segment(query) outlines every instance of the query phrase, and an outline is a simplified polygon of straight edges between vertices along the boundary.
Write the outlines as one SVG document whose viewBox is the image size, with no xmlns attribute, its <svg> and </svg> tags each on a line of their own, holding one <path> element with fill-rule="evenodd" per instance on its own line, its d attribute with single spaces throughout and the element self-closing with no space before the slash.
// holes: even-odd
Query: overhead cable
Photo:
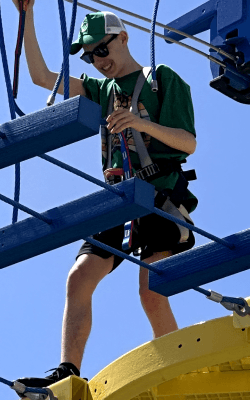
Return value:
<svg viewBox="0 0 250 400">
<path fill-rule="evenodd" d="M 206 46 L 216 51 L 217 53 L 221 54 L 234 61 L 236 61 L 236 57 L 213 45 L 207 42 L 186 33 L 173 28 L 167 25 L 160 23 L 156 22 L 156 25 L 191 39 Z M 179 42 L 173 39 L 161 34 L 156 32 L 155 35 L 168 41 L 179 45 L 197 53 L 203 56 L 225 68 L 226 65 L 214 57 L 209 55 L 190 46 Z M 112 5 L 108 3 L 98 0 L 91 0 L 110 8 L 140 19 L 151 23 L 151 20 L 134 13 Z M 151 31 L 148 29 L 132 23 L 123 19 L 122 20 L 124 23 L 140 30 L 150 33 Z M 78 2 L 77 4 L 78 6 L 89 10 L 93 12 L 101 11 L 93 8 L 82 3 Z M 64 0 L 72 4 L 73 0 Z"/>
</svg>

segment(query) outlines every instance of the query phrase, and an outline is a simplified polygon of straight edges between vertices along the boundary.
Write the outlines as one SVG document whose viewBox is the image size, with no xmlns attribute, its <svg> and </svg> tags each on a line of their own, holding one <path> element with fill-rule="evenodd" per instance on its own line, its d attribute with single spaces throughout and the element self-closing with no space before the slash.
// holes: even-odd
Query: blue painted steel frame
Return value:
<svg viewBox="0 0 250 400">
<path fill-rule="evenodd" d="M 126 197 L 121 197 L 106 190 L 102 190 L 59 207 L 44 212 L 43 215 L 52 220 L 52 224 L 49 225 L 44 222 L 33 217 L 0 229 L 0 269 L 76 241 L 84 238 L 90 235 L 106 230 L 124 223 L 131 219 L 135 219 L 148 214 L 152 212 L 154 205 L 154 186 L 137 178 L 133 178 L 116 185 L 126 193 Z"/>
<path fill-rule="evenodd" d="M 172 27 L 189 34 L 194 35 L 210 29 L 210 43 L 222 49 L 231 54 L 239 56 L 238 64 L 233 66 L 233 63 L 227 60 L 226 56 L 219 54 L 214 50 L 210 49 L 211 55 L 223 62 L 229 67 L 225 70 L 217 64 L 211 62 L 211 69 L 214 80 L 209 84 L 213 87 L 221 91 L 225 90 L 225 94 L 232 98 L 238 94 L 238 101 L 246 104 L 250 104 L 250 86 L 248 78 L 250 71 L 250 0 L 210 0 L 175 20 L 167 24 Z M 165 29 L 164 35 L 179 41 L 185 39 L 183 36 L 176 34 Z M 244 90 L 248 90 L 249 94 L 245 94 Z M 225 82 L 229 82 L 227 86 Z M 223 75 L 223 78 L 219 77 Z"/>
<path fill-rule="evenodd" d="M 158 262 L 153 265 L 165 273 L 161 275 L 149 272 L 149 289 L 168 297 L 173 295 L 196 287 L 234 274 L 246 270 L 250 268 L 250 228 L 248 230 L 234 234 L 224 239 L 234 244 L 236 249 L 231 250 L 220 244 L 213 242 L 190 250 L 180 254 Z"/>
<path fill-rule="evenodd" d="M 0 168 L 3 168 L 64 146 L 98 134 L 101 121 L 101 106 L 82 96 L 78 96 L 55 105 L 6 123 L 0 126 L 0 136 L 4 137 L 0 139 Z"/>
</svg>

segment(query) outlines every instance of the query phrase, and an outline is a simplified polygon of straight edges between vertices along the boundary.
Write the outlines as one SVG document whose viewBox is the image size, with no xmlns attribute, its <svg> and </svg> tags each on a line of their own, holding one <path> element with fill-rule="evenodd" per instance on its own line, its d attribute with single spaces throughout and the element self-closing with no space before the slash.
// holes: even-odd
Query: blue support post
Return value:
<svg viewBox="0 0 250 400">
<path fill-rule="evenodd" d="M 101 121 L 101 106 L 82 96 L 77 96 L 51 107 L 46 108 L 37 112 L 29 114 L 12 121 L 0 125 L 0 169 L 64 146 L 98 134 Z"/>
<path fill-rule="evenodd" d="M 250 72 L 250 0 L 210 0 L 205 3 L 175 20 L 167 24 L 173 28 L 177 29 L 189 34 L 194 35 L 210 29 L 210 43 L 232 55 L 236 56 L 237 62 L 233 63 L 225 56 L 217 53 L 214 49 L 210 49 L 210 54 L 226 65 L 226 69 L 211 61 L 211 70 L 214 79 L 210 83 L 211 87 L 239 102 L 246 104 L 250 104 L 250 79 L 248 75 Z M 184 37 L 165 29 L 163 35 L 179 41 L 185 39 Z M 172 43 L 170 42 L 166 40 L 167 43 Z"/>
<path fill-rule="evenodd" d="M 232 250 L 220 244 L 213 242 L 190 250 L 153 264 L 164 274 L 160 275 L 149 271 L 149 289 L 168 297 L 173 295 L 196 287 L 246 270 L 250 268 L 250 229 L 249 229 L 224 238 L 226 241 L 234 244 L 235 248 Z"/>
<path fill-rule="evenodd" d="M 41 214 L 51 221 L 51 225 L 33 217 L 26 219 L 15 224 L 0 229 L 0 269 L 16 263 L 30 258 L 87 237 L 88 236 L 111 228 L 125 223 L 129 220 L 135 219 L 146 215 L 150 213 L 154 206 L 154 186 L 136 178 L 132 178 L 115 186 L 127 194 L 123 197 L 106 190 L 102 190 L 59 207 L 47 211 Z"/>
</svg>

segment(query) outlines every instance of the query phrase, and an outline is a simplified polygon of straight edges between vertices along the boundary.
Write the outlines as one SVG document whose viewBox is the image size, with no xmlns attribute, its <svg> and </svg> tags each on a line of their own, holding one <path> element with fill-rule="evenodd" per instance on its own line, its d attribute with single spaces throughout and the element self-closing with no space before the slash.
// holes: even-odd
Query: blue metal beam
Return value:
<svg viewBox="0 0 250 400">
<path fill-rule="evenodd" d="M 24 220 L 4 228 L 0 229 L 0 269 L 16 263 L 30 258 L 84 238 L 90 235 L 106 230 L 150 213 L 154 206 L 154 186 L 136 178 L 132 178 L 115 186 L 127 193 L 124 198 L 106 190 L 102 190 L 64 205 L 47 211 L 41 214 L 53 221 L 50 225 L 33 217 Z"/>
<path fill-rule="evenodd" d="M 77 96 L 63 102 L 17 119 L 0 125 L 0 169 L 53 150 L 78 141 L 98 134 L 101 120 L 101 106 L 81 96 Z"/>
<path fill-rule="evenodd" d="M 250 0 L 210 0 L 198 7 L 173 21 L 170 22 L 166 25 L 192 35 L 194 35 L 210 29 L 210 43 L 218 48 L 235 57 L 235 61 L 229 60 L 227 54 L 221 55 L 214 49 L 210 49 L 211 56 L 219 61 L 219 65 L 212 60 L 210 64 L 212 74 L 214 79 L 210 82 L 210 86 L 233 99 L 244 104 L 250 104 L 250 81 L 249 77 L 250 67 L 250 32 L 249 28 L 250 10 Z M 165 29 L 166 42 L 171 43 L 166 38 L 171 38 L 179 41 L 185 39 L 185 37 Z"/>
<path fill-rule="evenodd" d="M 231 250 L 223 245 L 213 242 L 190 250 L 180 254 L 158 262 L 153 265 L 163 272 L 162 276 L 149 271 L 149 289 L 168 297 L 173 295 L 196 287 L 237 273 L 246 270 L 250 268 L 250 229 L 223 238 L 235 245 L 235 249 Z"/>
</svg>

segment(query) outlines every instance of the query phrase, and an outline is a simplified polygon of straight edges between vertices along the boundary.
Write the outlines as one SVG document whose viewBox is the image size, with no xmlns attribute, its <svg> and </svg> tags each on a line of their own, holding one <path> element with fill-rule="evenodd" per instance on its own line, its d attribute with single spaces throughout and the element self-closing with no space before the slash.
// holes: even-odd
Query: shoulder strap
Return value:
<svg viewBox="0 0 250 400">
<path fill-rule="evenodd" d="M 144 168 L 153 163 L 150 157 L 142 137 L 141 133 L 132 128 L 131 128 L 136 148 L 139 158 L 140 159 L 141 167 Z M 138 107 L 138 99 L 144 84 L 146 81 L 148 77 L 151 72 L 151 67 L 144 67 L 142 71 L 137 80 L 132 98 L 132 102 L 131 106 L 130 111 L 131 112 L 136 115 L 139 114 Z"/>
<path fill-rule="evenodd" d="M 134 90 L 132 98 L 131 106 L 130 111 L 137 115 L 138 111 L 138 100 L 143 86 L 151 72 L 151 67 L 144 67 L 142 70 L 142 71 L 137 80 Z"/>
</svg>

